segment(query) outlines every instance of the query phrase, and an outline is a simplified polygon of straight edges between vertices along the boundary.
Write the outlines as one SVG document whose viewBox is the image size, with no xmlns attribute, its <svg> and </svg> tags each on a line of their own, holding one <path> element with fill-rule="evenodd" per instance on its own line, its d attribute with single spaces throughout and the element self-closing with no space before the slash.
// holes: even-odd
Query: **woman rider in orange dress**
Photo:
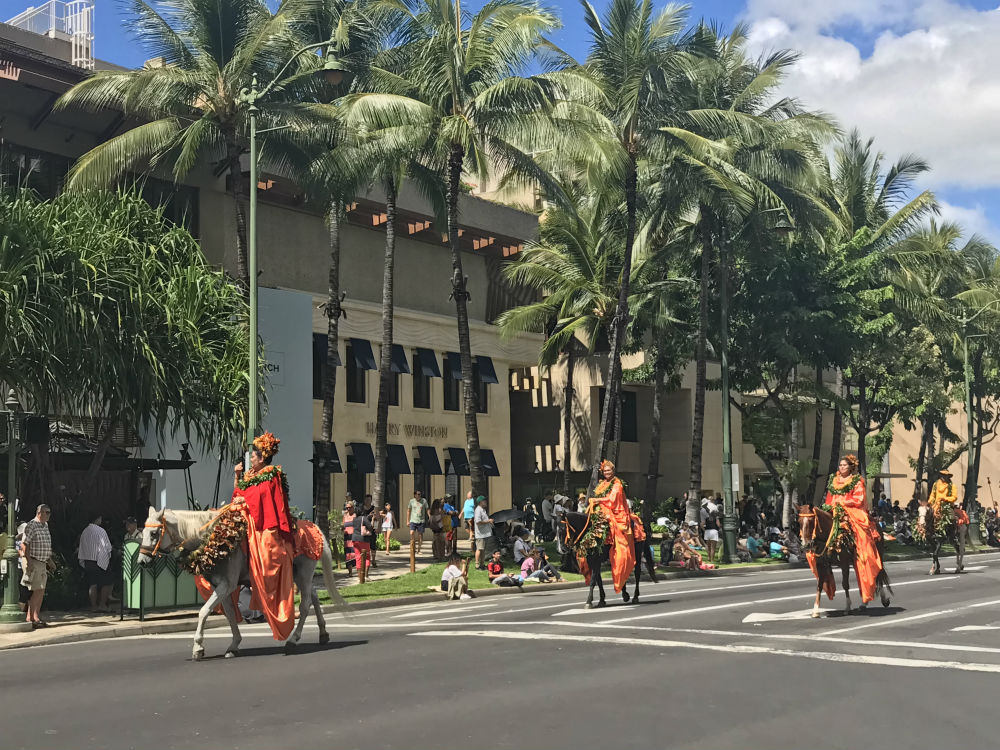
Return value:
<svg viewBox="0 0 1000 750">
<path fill-rule="evenodd" d="M 853 533 L 856 548 L 854 565 L 863 604 L 873 600 L 877 591 L 877 579 L 882 570 L 882 562 L 877 547 L 880 536 L 868 513 L 864 478 L 858 473 L 858 462 L 856 456 L 848 455 L 841 459 L 837 473 L 831 475 L 824 503 L 834 506 L 841 505 Z"/>
<path fill-rule="evenodd" d="M 250 458 L 252 467 L 241 476 L 244 467 L 241 462 L 235 468 L 233 503 L 242 501 L 246 503 L 248 555 L 252 590 L 251 609 L 262 611 L 266 616 L 276 640 L 287 640 L 294 626 L 293 562 L 295 554 L 293 535 L 295 528 L 290 512 L 286 478 L 280 466 L 272 466 L 271 462 L 280 442 L 272 433 L 268 432 L 254 439 Z"/>
<path fill-rule="evenodd" d="M 615 465 L 608 460 L 603 460 L 600 466 L 603 479 L 595 488 L 594 494 L 588 501 L 589 511 L 600 510 L 608 520 L 609 534 L 607 542 L 610 546 L 609 558 L 615 592 L 621 593 L 635 565 L 634 541 L 631 516 L 622 481 L 615 476 Z"/>
</svg>

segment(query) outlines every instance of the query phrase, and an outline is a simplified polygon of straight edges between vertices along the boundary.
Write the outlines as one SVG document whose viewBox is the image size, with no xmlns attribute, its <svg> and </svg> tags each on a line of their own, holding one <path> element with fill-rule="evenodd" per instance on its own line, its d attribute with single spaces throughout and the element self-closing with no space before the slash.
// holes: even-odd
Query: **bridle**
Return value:
<svg viewBox="0 0 1000 750">
<path fill-rule="evenodd" d="M 811 534 L 808 539 L 812 553 L 818 557 L 822 557 L 826 552 L 830 541 L 830 537 L 828 537 L 822 548 L 818 550 L 816 548 L 816 541 L 819 524 L 815 508 L 811 508 L 810 512 L 800 512 L 798 516 L 799 520 L 806 519 L 813 519 Z M 831 526 L 830 536 L 832 537 L 833 529 Z M 803 538 L 803 542 L 807 541 Z M 807 546 L 803 543 L 803 547 Z"/>
<path fill-rule="evenodd" d="M 158 528 L 162 531 L 158 536 L 156 543 L 152 548 L 140 545 L 139 553 L 147 555 L 152 558 L 157 557 L 160 553 L 160 549 L 164 540 L 168 535 L 171 539 L 171 546 L 175 546 L 180 540 L 176 539 L 170 531 L 169 527 L 166 522 L 164 514 L 159 523 L 149 523 L 148 521 L 144 524 L 144 528 Z"/>
</svg>

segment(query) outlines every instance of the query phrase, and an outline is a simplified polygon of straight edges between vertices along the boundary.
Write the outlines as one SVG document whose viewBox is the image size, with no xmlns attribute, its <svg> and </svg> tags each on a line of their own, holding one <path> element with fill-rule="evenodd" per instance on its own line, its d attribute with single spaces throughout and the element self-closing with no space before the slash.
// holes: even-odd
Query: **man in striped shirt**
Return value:
<svg viewBox="0 0 1000 750">
<path fill-rule="evenodd" d="M 108 601 L 110 596 L 112 584 L 110 565 L 112 546 L 107 533 L 101 525 L 102 517 L 98 515 L 84 530 L 81 536 L 78 554 L 78 559 L 85 572 L 91 608 L 93 612 L 109 612 Z"/>
<path fill-rule="evenodd" d="M 52 555 L 51 537 L 47 523 L 51 515 L 51 511 L 48 505 L 42 504 L 37 507 L 36 516 L 26 524 L 20 553 L 24 560 L 24 571 L 21 583 L 31 592 L 27 607 L 27 622 L 32 623 L 32 629 L 47 627 L 47 623 L 41 620 L 39 615 L 48 575 L 48 565 Z"/>
</svg>

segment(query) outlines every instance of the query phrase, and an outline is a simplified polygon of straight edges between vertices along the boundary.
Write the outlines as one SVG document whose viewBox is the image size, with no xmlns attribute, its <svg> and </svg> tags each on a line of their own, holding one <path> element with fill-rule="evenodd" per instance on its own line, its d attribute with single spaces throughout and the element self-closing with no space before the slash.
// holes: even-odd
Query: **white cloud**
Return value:
<svg viewBox="0 0 1000 750">
<path fill-rule="evenodd" d="M 960 225 L 964 230 L 966 237 L 976 234 L 988 238 L 996 238 L 998 234 L 997 230 L 988 216 L 983 206 L 977 202 L 972 208 L 958 205 L 939 200 L 941 220 L 954 222 Z"/>
<path fill-rule="evenodd" d="M 857 126 L 865 136 L 874 136 L 878 145 L 891 159 L 911 151 L 930 161 L 933 170 L 931 186 L 957 186 L 968 189 L 1000 186 L 1000 138 L 995 137 L 1000 118 L 1000 10 L 979 11 L 945 0 L 748 0 L 745 17 L 751 24 L 751 41 L 757 49 L 793 48 L 804 55 L 788 78 L 785 92 L 800 98 L 809 106 L 833 114 L 845 130 Z M 848 28 L 875 42 L 868 56 L 842 34 Z"/>
</svg>

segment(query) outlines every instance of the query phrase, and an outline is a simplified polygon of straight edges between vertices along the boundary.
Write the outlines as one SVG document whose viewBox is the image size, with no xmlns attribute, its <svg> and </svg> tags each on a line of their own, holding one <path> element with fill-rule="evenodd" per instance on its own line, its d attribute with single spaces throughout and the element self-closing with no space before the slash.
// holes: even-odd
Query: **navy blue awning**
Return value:
<svg viewBox="0 0 1000 750">
<path fill-rule="evenodd" d="M 470 474 L 468 459 L 465 450 L 460 448 L 447 448 L 452 467 L 456 475 L 463 476 L 469 476 Z"/>
<path fill-rule="evenodd" d="M 429 349 L 423 348 L 416 348 L 416 359 L 419 367 L 423 375 L 427 377 L 441 377 L 441 373 L 438 364 L 435 352 Z"/>
<path fill-rule="evenodd" d="M 370 342 L 363 339 L 349 338 L 352 355 L 358 367 L 367 370 L 377 370 L 376 362 Z"/>
<path fill-rule="evenodd" d="M 393 344 L 391 354 L 391 371 L 396 373 L 407 374 L 411 373 L 403 347 L 397 344 Z"/>
<path fill-rule="evenodd" d="M 439 475 L 443 474 L 439 461 L 437 452 L 435 448 L 430 446 L 416 446 L 421 464 L 422 471 L 424 475 Z"/>
<path fill-rule="evenodd" d="M 319 460 L 324 459 L 324 454 L 332 473 L 343 473 L 342 465 L 335 443 L 325 443 L 321 441 L 314 441 L 314 457 L 312 461 L 317 467 Z"/>
<path fill-rule="evenodd" d="M 494 365 L 490 357 L 479 355 L 476 358 L 476 363 L 478 367 L 480 380 L 485 383 L 492 384 L 498 384 L 499 382 L 495 370 Z"/>
<path fill-rule="evenodd" d="M 348 443 L 352 453 L 357 471 L 363 474 L 371 474 L 375 472 L 375 460 L 372 446 L 368 443 Z"/>
<path fill-rule="evenodd" d="M 462 371 L 460 354 L 455 352 L 447 352 L 445 364 L 447 370 L 455 380 L 462 380 Z"/>
<path fill-rule="evenodd" d="M 486 476 L 500 476 L 500 474 L 496 460 L 493 451 L 490 449 L 480 448 L 480 458 L 483 471 Z"/>
<path fill-rule="evenodd" d="M 324 334 L 313 334 L 313 352 L 314 360 L 319 362 L 326 363 L 328 343 L 328 337 Z M 334 366 L 341 366 L 342 362 L 338 351 L 334 351 Z"/>
<path fill-rule="evenodd" d="M 389 466 L 392 472 L 396 475 L 407 475 L 411 473 L 409 464 L 406 453 L 406 449 L 401 445 L 393 444 L 387 444 L 387 449 Z"/>
</svg>

